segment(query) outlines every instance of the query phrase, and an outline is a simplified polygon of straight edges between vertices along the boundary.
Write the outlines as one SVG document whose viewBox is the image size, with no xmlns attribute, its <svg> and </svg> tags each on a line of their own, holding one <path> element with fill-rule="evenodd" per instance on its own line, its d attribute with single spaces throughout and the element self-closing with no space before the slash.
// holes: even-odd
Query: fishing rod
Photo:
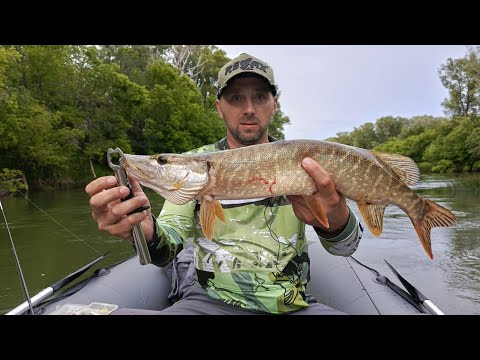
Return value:
<svg viewBox="0 0 480 360">
<path fill-rule="evenodd" d="M 23 291 L 27 301 L 25 303 L 25 309 L 23 310 L 26 310 L 28 303 L 28 307 L 32 316 L 34 313 L 31 299 L 29 295 L 28 291 L 24 277 L 16 251 L 6 217 L 5 210 L 4 212 L 3 206 L 0 199 L 0 208 L 2 212 L 5 222 L 6 227 L 8 232 L 16 263 L 18 273 L 19 273 Z"/>
<path fill-rule="evenodd" d="M 106 256 L 109 254 L 107 253 L 90 262 L 81 268 L 70 274 L 64 278 L 58 281 L 52 285 L 46 288 L 33 297 L 29 303 L 25 302 L 10 311 L 5 315 L 19 315 L 25 312 L 29 304 L 33 315 L 33 310 L 32 305 L 35 306 L 55 292 L 70 283 L 81 275 Z"/>
</svg>

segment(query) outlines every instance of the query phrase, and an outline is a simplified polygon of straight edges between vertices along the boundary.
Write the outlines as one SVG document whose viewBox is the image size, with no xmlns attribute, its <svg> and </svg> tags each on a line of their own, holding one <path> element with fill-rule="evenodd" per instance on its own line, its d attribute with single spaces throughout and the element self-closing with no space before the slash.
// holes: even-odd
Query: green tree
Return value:
<svg viewBox="0 0 480 360">
<path fill-rule="evenodd" d="M 215 110 L 215 102 L 217 91 L 217 83 L 218 73 L 221 68 L 229 59 L 224 51 L 213 45 L 172 45 L 166 50 L 164 58 L 177 69 L 180 75 L 185 74 L 194 81 L 203 97 L 203 103 L 205 108 L 211 110 Z"/>
<path fill-rule="evenodd" d="M 19 52 L 12 48 L 0 46 L 0 154 L 8 149 L 13 144 L 17 143 L 17 134 L 15 130 L 18 126 L 15 114 L 19 106 L 19 97 L 22 96 L 18 83 L 21 76 L 17 64 L 21 56 Z M 0 167 L 2 161 L 0 156 Z"/>
<path fill-rule="evenodd" d="M 347 131 L 343 132 L 338 132 L 336 135 L 336 137 L 331 137 L 324 139 L 327 141 L 336 142 L 344 144 L 353 146 L 353 139 L 350 132 L 345 132 Z"/>
<path fill-rule="evenodd" d="M 449 97 L 442 102 L 446 114 L 452 116 L 475 116 L 479 114 L 480 106 L 480 47 L 470 47 L 467 54 L 463 58 L 457 59 L 448 58 L 446 64 L 441 65 L 439 72 L 440 79 L 443 85 L 449 91 Z"/>
<path fill-rule="evenodd" d="M 375 123 L 375 132 L 378 142 L 381 143 L 387 142 L 389 139 L 395 137 L 399 135 L 406 120 L 404 118 L 388 116 L 389 117 L 383 117 L 378 119 Z"/>
<path fill-rule="evenodd" d="M 406 119 L 403 123 L 401 131 L 398 137 L 401 139 L 405 139 L 413 135 L 418 135 L 422 133 L 428 129 L 435 128 L 442 124 L 447 119 L 443 117 L 436 117 L 424 115 L 422 116 L 416 116 L 409 119 Z"/>
<path fill-rule="evenodd" d="M 281 105 L 282 104 L 278 103 L 277 111 L 274 116 L 268 127 L 269 134 L 277 139 L 282 140 L 286 139 L 283 130 L 284 132 L 284 125 L 286 125 L 290 124 L 290 120 L 289 117 L 284 115 L 281 109 Z"/>
<path fill-rule="evenodd" d="M 471 163 L 466 147 L 465 141 L 472 132 L 472 121 L 468 118 L 455 118 L 446 122 L 437 128 L 438 134 L 436 138 L 425 150 L 423 157 L 424 160 L 436 165 L 441 165 L 439 169 L 441 171 L 460 171 L 464 170 L 464 166 Z"/>
<path fill-rule="evenodd" d="M 166 45 L 103 45 L 98 47 L 99 49 L 99 56 L 105 64 L 117 64 L 120 68 L 120 73 L 124 74 L 132 81 L 138 84 L 143 85 L 145 81 L 144 76 L 145 71 L 148 65 L 165 56 L 165 52 L 170 47 Z"/>
<path fill-rule="evenodd" d="M 167 152 L 183 152 L 195 147 L 199 147 L 205 143 L 217 140 L 224 135 L 224 127 L 218 117 L 211 111 L 204 108 L 201 94 L 193 81 L 185 75 L 179 75 L 178 70 L 171 65 L 158 60 L 147 68 L 147 86 L 150 90 L 148 115 L 145 121 L 145 141 L 146 147 L 143 151 L 150 153 Z"/>
<path fill-rule="evenodd" d="M 378 139 L 375 131 L 375 127 L 373 123 L 367 122 L 359 127 L 354 129 L 351 133 L 351 135 L 353 142 L 353 146 L 367 149 L 371 149 L 378 143 Z"/>
<path fill-rule="evenodd" d="M 395 153 L 410 157 L 417 163 L 423 161 L 423 155 L 426 148 L 436 139 L 437 135 L 437 131 L 433 128 L 429 128 L 423 132 L 416 135 L 412 135 L 406 138 L 402 139 L 394 137 L 389 139 L 386 143 L 380 144 L 374 147 L 374 149 L 386 152 Z"/>
</svg>

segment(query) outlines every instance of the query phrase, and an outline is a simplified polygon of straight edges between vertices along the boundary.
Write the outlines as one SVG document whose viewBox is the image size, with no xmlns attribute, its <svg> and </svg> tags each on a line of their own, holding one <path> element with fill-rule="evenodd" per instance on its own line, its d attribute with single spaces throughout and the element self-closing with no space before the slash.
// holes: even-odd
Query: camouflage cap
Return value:
<svg viewBox="0 0 480 360">
<path fill-rule="evenodd" d="M 273 70 L 270 65 L 263 61 L 246 53 L 242 53 L 242 54 L 231 60 L 221 68 L 218 74 L 218 91 L 217 96 L 219 97 L 230 79 L 240 74 L 253 74 L 262 77 L 267 80 L 272 87 L 273 94 L 276 95 L 277 90 L 277 86 L 275 82 Z"/>
</svg>

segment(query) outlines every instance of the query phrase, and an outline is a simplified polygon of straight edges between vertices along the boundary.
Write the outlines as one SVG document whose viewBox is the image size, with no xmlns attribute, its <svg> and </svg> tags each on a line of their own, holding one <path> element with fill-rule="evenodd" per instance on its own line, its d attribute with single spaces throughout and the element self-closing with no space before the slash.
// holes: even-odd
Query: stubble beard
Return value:
<svg viewBox="0 0 480 360">
<path fill-rule="evenodd" d="M 268 125 L 263 127 L 261 126 L 258 130 L 254 131 L 244 132 L 242 133 L 239 129 L 240 125 L 235 128 L 231 127 L 228 128 L 232 136 L 236 141 L 242 145 L 246 146 L 258 144 L 260 140 L 265 134 L 268 130 Z"/>
</svg>

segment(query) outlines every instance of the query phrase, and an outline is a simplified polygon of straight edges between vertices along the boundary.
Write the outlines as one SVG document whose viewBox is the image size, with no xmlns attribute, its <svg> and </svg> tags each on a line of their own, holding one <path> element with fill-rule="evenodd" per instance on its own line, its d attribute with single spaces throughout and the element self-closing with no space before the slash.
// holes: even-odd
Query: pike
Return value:
<svg viewBox="0 0 480 360">
<path fill-rule="evenodd" d="M 303 158 L 309 157 L 317 161 L 330 175 L 338 192 L 357 203 L 359 209 L 371 233 L 378 237 L 382 234 L 384 211 L 389 204 L 397 205 L 409 216 L 426 253 L 433 260 L 430 232 L 432 227 L 450 227 L 457 219 L 451 211 L 430 200 L 422 198 L 410 189 L 420 178 L 419 170 L 414 161 L 408 157 L 359 148 L 332 142 L 313 140 L 285 140 L 208 153 L 140 155 L 125 154 L 123 164 L 129 176 L 158 193 L 170 202 L 181 205 L 194 199 L 200 201 L 200 220 L 202 231 L 207 239 L 213 239 L 216 217 L 222 222 L 226 221 L 220 200 L 237 200 L 288 195 L 302 195 L 314 215 L 323 226 L 329 227 L 325 211 L 314 199 L 313 193 L 317 191 L 315 183 L 301 165 Z"/>
</svg>

